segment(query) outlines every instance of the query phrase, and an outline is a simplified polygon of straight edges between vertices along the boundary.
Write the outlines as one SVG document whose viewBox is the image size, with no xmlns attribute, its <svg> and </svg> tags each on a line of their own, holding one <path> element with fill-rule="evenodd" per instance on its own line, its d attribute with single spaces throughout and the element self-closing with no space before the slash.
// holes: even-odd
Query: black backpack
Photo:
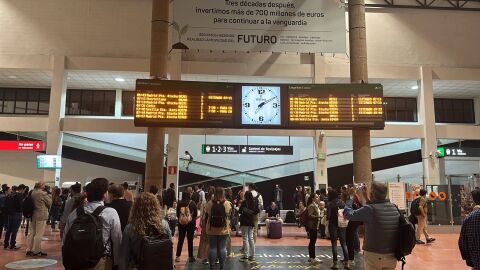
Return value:
<svg viewBox="0 0 480 270">
<path fill-rule="evenodd" d="M 191 195 L 191 200 L 195 202 L 197 204 L 198 204 L 200 200 L 200 196 L 198 190 L 197 192 L 193 192 L 192 197 Z"/>
<path fill-rule="evenodd" d="M 400 215 L 399 218 L 399 230 L 398 237 L 397 246 L 395 250 L 395 255 L 398 261 L 402 261 L 402 270 L 406 264 L 405 257 L 406 256 L 412 253 L 416 243 L 415 228 L 405 217 L 397 208 Z"/>
<path fill-rule="evenodd" d="M 227 226 L 227 221 L 226 212 L 224 204 L 219 201 L 212 201 L 213 203 L 211 210 L 211 216 L 209 221 L 211 227 L 224 228 Z"/>
<path fill-rule="evenodd" d="M 294 223 L 296 222 L 295 215 L 294 211 L 288 211 L 286 214 L 285 223 Z"/>
<path fill-rule="evenodd" d="M 410 208 L 410 213 L 415 216 L 421 215 L 420 214 L 420 209 L 419 211 L 420 204 L 419 206 L 420 202 L 420 197 L 416 198 L 416 199 L 412 201 Z"/>
<path fill-rule="evenodd" d="M 67 234 L 62 250 L 63 265 L 67 269 L 87 269 L 95 266 L 105 254 L 105 245 L 103 241 L 103 229 L 102 222 L 99 216 L 100 214 L 105 208 L 104 206 L 100 206 L 95 209 L 93 213 L 86 213 L 83 206 L 76 209 L 77 217 L 71 226 Z"/>
<path fill-rule="evenodd" d="M 173 243 L 167 234 L 159 234 L 155 235 L 151 235 L 142 237 L 139 256 L 136 260 L 137 268 L 139 270 L 154 270 L 152 269 L 172 270 L 174 269 L 173 258 Z"/>
<path fill-rule="evenodd" d="M 23 216 L 26 218 L 32 218 L 35 208 L 33 200 L 31 196 L 31 193 L 33 192 L 30 191 L 22 203 L 22 208 Z"/>
</svg>

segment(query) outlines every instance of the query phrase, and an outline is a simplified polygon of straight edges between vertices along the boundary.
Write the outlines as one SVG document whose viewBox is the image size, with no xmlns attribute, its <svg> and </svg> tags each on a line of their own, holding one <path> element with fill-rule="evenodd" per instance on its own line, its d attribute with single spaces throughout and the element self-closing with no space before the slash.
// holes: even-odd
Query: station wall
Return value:
<svg viewBox="0 0 480 270">
<path fill-rule="evenodd" d="M 150 32 L 151 0 L 104 0 L 100 1 L 88 0 L 84 1 L 68 0 L 17 0 L 13 1 L 3 0 L 0 3 L 0 26 L 3 35 L 0 41 L 0 54 L 43 55 L 55 55 L 103 57 L 148 58 L 150 47 Z M 366 14 L 369 64 L 406 65 L 430 65 L 454 67 L 480 67 L 480 54 L 474 54 L 480 41 L 480 32 L 477 27 L 480 23 L 480 16 L 475 12 L 406 9 L 372 9 Z M 331 62 L 349 62 L 345 54 L 337 54 L 335 58 L 329 55 Z M 209 58 L 217 58 L 221 61 L 228 62 L 230 58 L 223 58 L 220 54 L 210 54 Z M 287 56 L 280 55 L 274 59 L 278 61 Z M 300 56 L 295 56 L 300 61 L 305 60 Z"/>
<path fill-rule="evenodd" d="M 6 183 L 12 185 L 18 185 L 22 183 L 31 186 L 37 181 L 43 178 L 43 170 L 37 169 L 36 166 L 36 154 L 31 152 L 22 152 L 2 151 L 0 154 L 0 184 Z M 62 160 L 61 181 L 64 182 L 73 182 L 77 181 L 83 184 L 95 178 L 100 177 L 106 178 L 110 181 L 120 183 L 126 181 L 138 181 L 138 179 L 142 179 L 142 175 L 118 170 L 63 158 Z"/>
</svg>

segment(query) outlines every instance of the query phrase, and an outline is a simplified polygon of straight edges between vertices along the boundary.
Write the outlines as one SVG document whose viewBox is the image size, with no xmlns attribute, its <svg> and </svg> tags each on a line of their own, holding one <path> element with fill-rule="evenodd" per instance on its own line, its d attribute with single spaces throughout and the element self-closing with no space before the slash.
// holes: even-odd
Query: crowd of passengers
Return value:
<svg viewBox="0 0 480 270">
<path fill-rule="evenodd" d="M 64 261 L 73 260 L 68 249 L 80 245 L 78 233 L 79 219 L 86 213 L 97 216 L 101 222 L 101 248 L 94 264 L 83 269 L 134 269 L 139 266 L 142 255 L 142 238 L 151 235 L 162 235 L 169 239 L 175 236 L 178 229 L 178 242 L 176 247 L 175 262 L 180 262 L 184 242 L 186 237 L 188 249 L 188 263 L 200 262 L 212 269 L 225 269 L 226 258 L 232 255 L 231 235 L 233 231 L 243 238 L 240 262 L 255 262 L 255 245 L 260 222 L 274 220 L 282 222 L 278 205 L 284 200 L 280 196 L 265 209 L 265 215 L 261 217 L 264 199 L 253 183 L 233 196 L 231 188 L 209 186 L 205 192 L 202 184 L 186 188 L 181 194 L 179 201 L 173 184 L 161 193 L 156 186 L 151 186 L 148 192 L 142 192 L 136 197 L 129 191 L 127 182 L 122 185 L 110 183 L 104 178 L 96 178 L 83 188 L 79 183 L 72 185 L 69 190 L 51 189 L 40 180 L 31 191 L 24 185 L 10 187 L 3 185 L 0 194 L 0 239 L 5 227 L 4 249 L 13 251 L 17 250 L 16 237 L 20 227 L 24 227 L 27 238 L 26 256 L 43 257 L 48 255 L 41 248 L 41 243 L 46 226 L 50 225 L 53 231 L 59 231 L 62 240 Z M 338 190 L 330 188 L 310 193 L 298 186 L 293 197 L 296 205 L 295 214 L 297 226 L 305 228 L 308 239 L 309 264 L 315 265 L 322 262 L 315 254 L 316 241 L 318 237 L 330 239 L 332 250 L 332 269 L 344 268 L 349 270 L 355 263 L 355 256 L 361 251 L 358 230 L 359 225 L 365 225 L 365 236 L 363 246 L 363 259 L 364 269 L 395 269 L 397 262 L 394 253 L 397 243 L 399 211 L 387 198 L 387 185 L 374 181 L 369 190 L 346 186 Z M 424 233 L 428 243 L 435 240 L 426 232 L 426 218 L 425 191 L 421 189 L 418 218 L 422 223 L 417 226 L 417 243 L 421 245 L 420 234 Z M 196 257 L 193 251 L 193 240 L 196 234 L 200 237 Z M 340 244 L 343 260 L 338 261 L 337 240 Z M 32 213 L 26 212 L 26 200 L 32 202 Z M 88 253 L 97 252 L 95 248 L 91 248 Z M 275 194 L 281 191 L 277 184 Z"/>
</svg>

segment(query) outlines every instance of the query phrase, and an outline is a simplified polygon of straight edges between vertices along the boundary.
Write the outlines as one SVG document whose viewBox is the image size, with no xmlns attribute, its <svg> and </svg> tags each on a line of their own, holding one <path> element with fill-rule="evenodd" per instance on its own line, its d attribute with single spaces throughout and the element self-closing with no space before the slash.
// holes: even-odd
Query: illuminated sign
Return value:
<svg viewBox="0 0 480 270">
<path fill-rule="evenodd" d="M 293 146 L 269 145 L 229 145 L 207 144 L 202 144 L 202 154 L 252 154 L 275 155 L 293 155 Z"/>
<path fill-rule="evenodd" d="M 480 157 L 480 149 L 478 148 L 458 147 L 437 147 L 437 151 L 438 157 Z"/>
<path fill-rule="evenodd" d="M 297 85 L 275 84 L 247 84 L 157 80 L 146 80 L 142 79 L 137 81 L 135 107 L 135 126 L 219 128 L 253 128 L 300 129 L 352 129 L 356 128 L 375 129 L 383 129 L 385 125 L 384 120 L 383 91 L 382 86 L 378 84 L 303 84 Z"/>
<path fill-rule="evenodd" d="M 37 168 L 40 169 L 61 169 L 62 167 L 61 156 L 57 155 L 38 155 L 37 158 Z"/>
<path fill-rule="evenodd" d="M 42 151 L 44 148 L 44 143 L 41 141 L 0 141 L 0 150 L 9 151 Z"/>
</svg>

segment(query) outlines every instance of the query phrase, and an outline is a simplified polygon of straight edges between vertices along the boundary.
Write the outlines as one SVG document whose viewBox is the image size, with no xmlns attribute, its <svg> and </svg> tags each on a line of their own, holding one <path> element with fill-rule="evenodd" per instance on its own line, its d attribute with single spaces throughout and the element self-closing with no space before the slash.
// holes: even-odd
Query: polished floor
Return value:
<svg viewBox="0 0 480 270">
<path fill-rule="evenodd" d="M 225 269 L 330 269 L 331 259 L 330 241 L 319 239 L 317 243 L 317 254 L 324 262 L 316 266 L 311 266 L 306 263 L 308 252 L 308 240 L 300 228 L 286 227 L 284 231 L 284 237 L 279 240 L 268 239 L 264 237 L 264 228 L 261 232 L 257 242 L 257 263 L 242 263 L 238 261 L 239 256 L 238 252 L 242 242 L 241 238 L 232 236 L 233 256 L 228 259 Z M 447 234 L 436 234 L 437 241 L 431 244 L 423 245 L 417 245 L 412 255 L 408 256 L 405 269 L 446 270 L 469 269 L 462 260 L 457 246 L 458 234 L 454 233 Z M 0 249 L 0 269 L 63 269 L 61 261 L 61 247 L 59 235 L 47 228 L 42 246 L 44 252 L 48 253 L 47 257 L 40 261 L 30 261 L 18 262 L 28 259 L 25 255 L 25 239 L 23 230 L 19 232 L 19 245 L 21 249 L 17 251 L 12 251 Z M 201 270 L 209 268 L 199 263 L 186 263 L 187 250 L 184 244 L 181 263 L 177 263 L 176 270 Z M 354 269 L 363 269 L 361 256 L 357 256 Z M 195 247 L 199 245 L 197 237 L 194 242 Z M 402 265 L 398 264 L 397 269 L 401 269 Z M 341 249 L 338 248 L 339 253 L 341 257 Z M 39 264 L 43 267 L 34 267 Z"/>
</svg>

